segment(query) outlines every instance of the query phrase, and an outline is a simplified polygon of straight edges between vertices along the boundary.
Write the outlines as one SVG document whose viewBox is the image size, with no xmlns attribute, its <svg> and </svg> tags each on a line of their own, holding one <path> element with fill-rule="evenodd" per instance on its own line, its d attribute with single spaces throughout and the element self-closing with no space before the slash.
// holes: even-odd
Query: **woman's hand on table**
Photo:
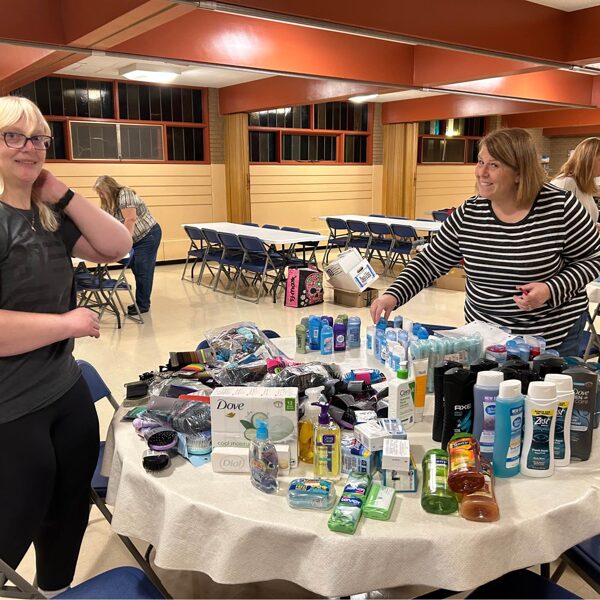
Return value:
<svg viewBox="0 0 600 600">
<path fill-rule="evenodd" d="M 65 321 L 65 326 L 70 338 L 92 337 L 99 338 L 100 334 L 99 325 L 99 319 L 97 314 L 91 310 L 83 307 L 79 307 L 61 315 Z"/>
<path fill-rule="evenodd" d="M 384 294 L 372 302 L 370 310 L 370 313 L 374 323 L 376 324 L 382 315 L 387 320 L 392 311 L 396 307 L 397 301 L 395 297 L 390 294 Z"/>
<path fill-rule="evenodd" d="M 516 287 L 518 291 L 519 289 L 523 294 L 513 296 L 513 299 L 519 308 L 524 311 L 530 311 L 538 308 L 544 305 L 551 298 L 551 294 L 548 284 L 541 282 L 535 282 Z"/>
</svg>

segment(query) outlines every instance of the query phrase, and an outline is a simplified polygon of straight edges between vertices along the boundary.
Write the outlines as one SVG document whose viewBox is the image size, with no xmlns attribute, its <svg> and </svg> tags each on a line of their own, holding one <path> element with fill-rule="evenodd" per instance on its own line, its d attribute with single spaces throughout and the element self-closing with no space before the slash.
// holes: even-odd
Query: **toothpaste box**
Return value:
<svg viewBox="0 0 600 600">
<path fill-rule="evenodd" d="M 376 462 L 374 454 L 357 440 L 353 438 L 342 436 L 341 441 L 342 463 L 341 469 L 342 473 L 358 472 L 372 474 L 376 471 Z"/>
<path fill-rule="evenodd" d="M 274 444 L 287 444 L 289 448 L 289 464 L 292 468 L 297 466 L 298 458 L 298 389 L 294 387 L 252 387 L 233 386 L 229 387 L 216 388 L 210 398 L 211 412 L 211 424 L 213 451 L 221 447 L 248 448 L 251 440 L 255 439 L 257 422 L 264 419 L 268 422 L 269 437 Z"/>
<path fill-rule="evenodd" d="M 408 473 L 410 469 L 410 445 L 407 439 L 386 438 L 383 443 L 382 460 L 381 467 L 385 470 L 393 470 Z"/>
<path fill-rule="evenodd" d="M 397 418 L 379 418 L 378 423 L 394 438 L 407 439 L 407 434 L 404 428 L 401 420 Z"/>
<path fill-rule="evenodd" d="M 381 470 L 381 478 L 384 485 L 394 488 L 398 492 L 416 492 L 418 488 L 418 476 L 416 467 L 412 455 L 410 456 L 410 468 L 408 472 L 385 469 Z"/>
<path fill-rule="evenodd" d="M 355 438 L 365 446 L 372 452 L 382 450 L 383 446 L 383 440 L 388 437 L 391 437 L 391 433 L 389 432 L 380 425 L 378 421 L 371 420 L 365 423 L 360 423 L 354 427 L 354 432 Z"/>
</svg>

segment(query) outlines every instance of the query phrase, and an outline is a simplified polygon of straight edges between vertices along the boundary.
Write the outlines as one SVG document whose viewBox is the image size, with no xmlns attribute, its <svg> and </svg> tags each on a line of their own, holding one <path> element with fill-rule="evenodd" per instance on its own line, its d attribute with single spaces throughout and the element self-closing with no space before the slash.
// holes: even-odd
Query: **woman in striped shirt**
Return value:
<svg viewBox="0 0 600 600">
<path fill-rule="evenodd" d="M 466 278 L 465 321 L 479 320 L 509 327 L 513 334 L 539 334 L 545 337 L 548 347 L 558 349 L 561 354 L 577 354 L 588 306 L 585 285 L 600 276 L 600 235 L 586 210 L 573 194 L 546 183 L 533 140 L 527 131 L 520 129 L 501 129 L 488 134 L 481 142 L 475 174 L 479 193 L 452 213 L 428 247 L 411 261 L 391 286 L 371 307 L 371 316 L 375 322 L 406 302 L 463 259 Z"/>
</svg>

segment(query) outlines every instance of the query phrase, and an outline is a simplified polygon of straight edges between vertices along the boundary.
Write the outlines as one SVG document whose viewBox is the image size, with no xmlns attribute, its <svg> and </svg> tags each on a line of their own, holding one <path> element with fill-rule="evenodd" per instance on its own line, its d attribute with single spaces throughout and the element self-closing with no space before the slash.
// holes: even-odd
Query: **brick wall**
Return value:
<svg viewBox="0 0 600 600">
<path fill-rule="evenodd" d="M 208 91 L 209 129 L 211 159 L 211 163 L 216 164 L 224 164 L 224 148 L 223 119 L 219 112 L 218 99 L 219 101 L 218 89 L 210 88 Z"/>
</svg>

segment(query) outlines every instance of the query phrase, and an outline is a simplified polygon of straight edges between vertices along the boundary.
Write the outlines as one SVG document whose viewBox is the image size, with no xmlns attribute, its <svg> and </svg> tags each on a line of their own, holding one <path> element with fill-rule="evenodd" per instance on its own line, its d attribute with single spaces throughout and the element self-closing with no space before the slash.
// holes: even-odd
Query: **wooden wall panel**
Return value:
<svg viewBox="0 0 600 600">
<path fill-rule="evenodd" d="M 475 193 L 474 165 L 417 165 L 415 218 L 431 218 L 431 211 L 462 204 L 466 199 Z"/>
<path fill-rule="evenodd" d="M 47 168 L 68 185 L 95 203 L 99 204 L 99 200 L 92 187 L 98 175 L 109 174 L 122 183 L 135 189 L 148 206 L 163 230 L 163 239 L 157 260 L 167 260 L 185 258 L 189 242 L 181 224 L 191 222 L 213 222 L 214 205 L 223 202 L 220 191 L 215 195 L 211 165 L 188 164 L 109 163 L 71 163 L 47 163 Z"/>
<path fill-rule="evenodd" d="M 376 181 L 374 185 L 373 166 L 335 165 L 322 166 L 314 165 L 250 165 L 252 221 L 260 224 L 271 223 L 283 226 L 293 226 L 311 230 L 327 232 L 326 223 L 317 218 L 322 215 L 342 214 L 347 213 L 366 214 L 373 213 L 374 189 L 380 189 Z"/>
</svg>

